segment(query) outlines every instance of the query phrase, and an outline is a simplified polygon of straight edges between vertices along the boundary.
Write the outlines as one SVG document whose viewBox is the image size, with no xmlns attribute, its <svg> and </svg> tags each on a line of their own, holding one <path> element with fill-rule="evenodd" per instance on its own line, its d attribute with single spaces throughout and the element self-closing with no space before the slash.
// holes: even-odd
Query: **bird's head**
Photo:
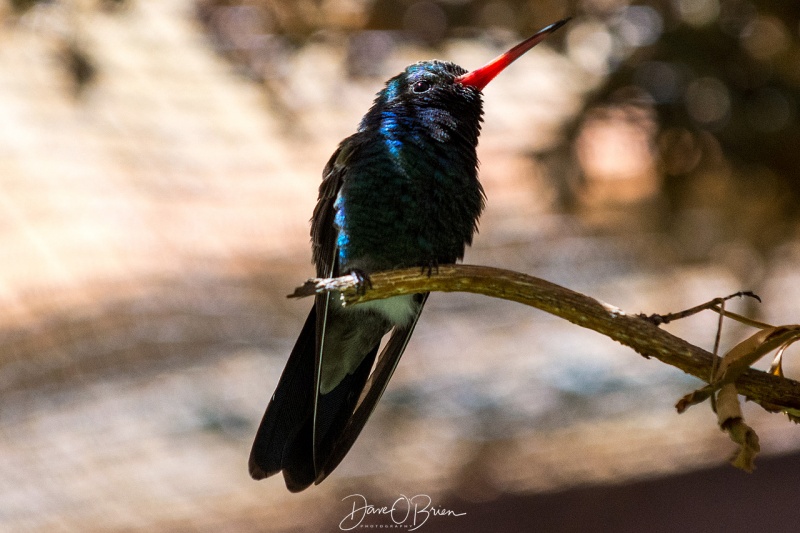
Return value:
<svg viewBox="0 0 800 533">
<path fill-rule="evenodd" d="M 476 142 L 482 110 L 481 94 L 486 85 L 510 64 L 569 21 L 565 19 L 548 26 L 480 68 L 469 72 L 454 63 L 436 60 L 424 61 L 410 65 L 402 72 L 388 81 L 385 87 L 378 95 L 371 110 L 362 121 L 360 129 L 380 128 L 384 134 L 420 126 L 430 130 L 434 139 L 444 141 L 449 138 L 448 131 L 462 130 L 465 124 L 472 132 L 459 131 L 472 141 Z"/>
</svg>

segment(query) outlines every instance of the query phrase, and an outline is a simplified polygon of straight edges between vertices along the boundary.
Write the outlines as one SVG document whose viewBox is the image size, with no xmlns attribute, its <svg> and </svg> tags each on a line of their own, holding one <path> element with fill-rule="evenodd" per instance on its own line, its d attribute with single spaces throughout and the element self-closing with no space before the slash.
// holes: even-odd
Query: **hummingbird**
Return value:
<svg viewBox="0 0 800 533">
<path fill-rule="evenodd" d="M 482 119 L 482 91 L 503 69 L 569 21 L 565 19 L 548 26 L 480 68 L 469 72 L 454 63 L 436 60 L 417 62 L 389 80 L 379 93 L 354 134 L 343 140 L 326 164 L 311 222 L 312 255 L 318 278 L 354 274 L 363 288 L 369 285 L 369 273 L 400 268 L 420 267 L 429 274 L 441 264 L 450 264 L 462 259 L 467 245 L 471 245 L 486 196 L 478 179 L 477 145 Z M 344 307 L 337 291 L 317 295 L 255 436 L 249 462 L 250 475 L 258 481 L 282 471 L 287 489 L 296 493 L 324 480 L 348 453 L 380 399 L 411 336 L 429 293 L 406 295 Z M 380 343 L 388 334 L 388 339 L 379 354 Z"/>
</svg>

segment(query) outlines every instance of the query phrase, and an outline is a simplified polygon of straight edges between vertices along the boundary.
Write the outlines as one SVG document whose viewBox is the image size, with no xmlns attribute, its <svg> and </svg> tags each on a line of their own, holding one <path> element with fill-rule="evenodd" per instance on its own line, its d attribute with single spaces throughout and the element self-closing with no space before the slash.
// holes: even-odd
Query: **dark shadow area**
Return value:
<svg viewBox="0 0 800 533">
<path fill-rule="evenodd" d="M 430 528 L 442 533 L 476 531 L 525 531 L 557 533 L 590 532 L 640 533 L 717 531 L 736 532 L 767 531 L 773 533 L 796 532 L 800 521 L 800 509 L 794 487 L 800 475 L 800 454 L 766 457 L 759 461 L 757 472 L 749 475 L 726 465 L 660 478 L 620 485 L 585 487 L 547 494 L 505 496 L 491 502 L 479 503 L 451 500 L 442 505 L 449 509 L 468 510 L 465 517 L 434 517 Z"/>
</svg>

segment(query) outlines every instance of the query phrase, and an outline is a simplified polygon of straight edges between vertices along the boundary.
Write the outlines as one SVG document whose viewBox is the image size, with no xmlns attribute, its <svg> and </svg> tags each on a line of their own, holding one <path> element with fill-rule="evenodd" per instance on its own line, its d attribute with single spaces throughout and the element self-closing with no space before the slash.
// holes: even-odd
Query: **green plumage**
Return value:
<svg viewBox="0 0 800 533">
<path fill-rule="evenodd" d="M 427 266 L 454 262 L 463 256 L 465 246 L 471 243 L 484 202 L 482 189 L 478 181 L 476 148 L 482 112 L 481 93 L 476 89 L 455 84 L 454 77 L 466 71 L 451 63 L 433 61 L 414 64 L 389 81 L 361 122 L 358 132 L 344 141 L 331 163 L 346 166 L 334 207 L 340 269 L 355 268 L 366 272 L 408 266 Z M 423 93 L 414 90 L 427 87 Z"/>
</svg>

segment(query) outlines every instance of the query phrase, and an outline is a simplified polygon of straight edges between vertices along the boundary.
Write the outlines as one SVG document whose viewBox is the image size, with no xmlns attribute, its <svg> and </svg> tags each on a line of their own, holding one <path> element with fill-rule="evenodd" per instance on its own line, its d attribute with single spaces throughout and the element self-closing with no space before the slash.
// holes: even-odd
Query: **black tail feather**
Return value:
<svg viewBox="0 0 800 533">
<path fill-rule="evenodd" d="M 315 380 L 314 376 L 316 341 L 316 310 L 312 309 L 292 352 L 257 432 L 250 456 L 249 466 L 251 476 L 258 480 L 271 476 L 282 470 L 287 488 L 293 492 L 300 492 L 316 481 L 318 474 L 314 459 L 313 442 Z M 342 432 L 351 417 L 374 363 L 378 348 L 377 344 L 365 357 L 354 373 L 345 377 L 332 391 L 319 397 L 317 408 L 317 444 L 316 459 L 318 468 L 327 463 L 335 442 L 339 440 Z"/>
<path fill-rule="evenodd" d="M 365 358 L 354 374 L 346 376 L 338 386 L 328 393 L 319 397 L 317 409 L 317 430 L 320 434 L 317 440 L 316 466 L 312 449 L 313 435 L 313 415 L 309 414 L 292 438 L 287 442 L 281 466 L 287 488 L 293 492 L 299 492 L 316 482 L 319 473 L 317 469 L 328 462 L 335 442 L 339 440 L 342 432 L 349 421 L 374 362 L 378 347 L 376 346 Z M 310 381 L 309 385 L 313 391 L 314 384 Z"/>
<path fill-rule="evenodd" d="M 249 460 L 250 475 L 255 479 L 260 480 L 275 474 L 283 468 L 284 456 L 286 452 L 296 455 L 303 450 L 287 450 L 287 444 L 298 440 L 299 434 L 304 422 L 310 418 L 313 409 L 314 389 L 314 374 L 316 335 L 315 331 L 316 313 L 313 307 L 293 348 L 276 390 L 267 408 L 256 435 Z M 310 446 L 306 453 L 311 457 Z"/>
</svg>

